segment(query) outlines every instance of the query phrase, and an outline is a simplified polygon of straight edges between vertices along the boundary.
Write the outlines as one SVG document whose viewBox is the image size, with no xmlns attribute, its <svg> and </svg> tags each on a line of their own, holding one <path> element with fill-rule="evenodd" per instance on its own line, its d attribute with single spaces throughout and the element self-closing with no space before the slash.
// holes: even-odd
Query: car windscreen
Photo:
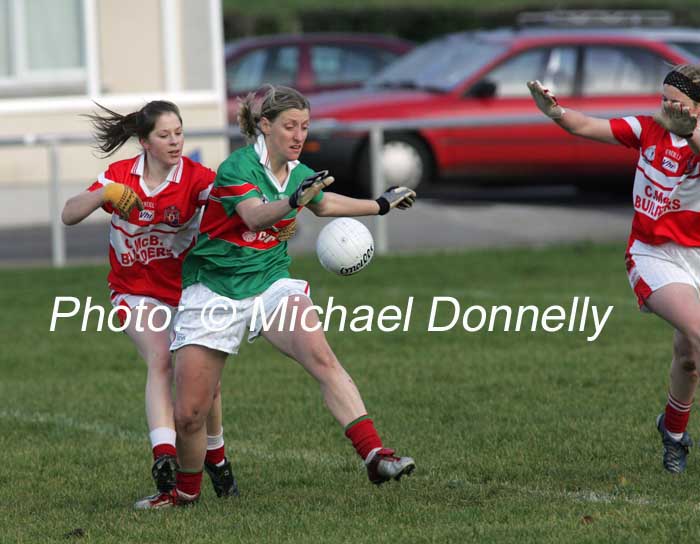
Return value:
<svg viewBox="0 0 700 544">
<path fill-rule="evenodd" d="M 368 81 L 367 85 L 374 87 L 427 89 L 447 92 L 471 74 L 493 60 L 508 49 L 504 43 L 485 40 L 474 35 L 453 35 L 432 41 L 414 50 L 391 64 L 376 76 Z"/>
<path fill-rule="evenodd" d="M 687 54 L 691 55 L 697 59 L 700 58 L 700 42 L 692 41 L 682 41 L 684 40 L 676 41 L 675 40 L 668 43 L 680 49 Z"/>
</svg>

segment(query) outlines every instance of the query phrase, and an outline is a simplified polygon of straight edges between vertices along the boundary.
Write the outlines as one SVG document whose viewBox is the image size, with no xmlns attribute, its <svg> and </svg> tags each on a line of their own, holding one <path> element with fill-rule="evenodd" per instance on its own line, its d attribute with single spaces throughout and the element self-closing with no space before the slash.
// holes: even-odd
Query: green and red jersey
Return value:
<svg viewBox="0 0 700 544">
<path fill-rule="evenodd" d="M 280 184 L 267 165 L 269 160 L 264 140 L 261 135 L 255 143 L 234 151 L 219 167 L 200 226 L 200 232 L 196 245 L 188 254 L 183 265 L 183 289 L 196 283 L 202 283 L 218 294 L 237 300 L 261 294 L 273 283 L 279 279 L 289 277 L 289 267 L 291 260 L 287 252 L 287 242 L 280 242 L 274 229 L 269 229 L 256 232 L 250 230 L 236 212 L 236 205 L 249 198 L 258 198 L 266 202 L 284 199 L 292 195 L 304 179 L 314 173 L 311 169 L 297 161 L 289 161 L 288 166 L 288 178 L 284 184 Z M 293 209 L 273 226 L 280 230 L 294 221 L 298 210 Z M 316 204 L 324 197 L 322 192 L 311 201 Z"/>
</svg>

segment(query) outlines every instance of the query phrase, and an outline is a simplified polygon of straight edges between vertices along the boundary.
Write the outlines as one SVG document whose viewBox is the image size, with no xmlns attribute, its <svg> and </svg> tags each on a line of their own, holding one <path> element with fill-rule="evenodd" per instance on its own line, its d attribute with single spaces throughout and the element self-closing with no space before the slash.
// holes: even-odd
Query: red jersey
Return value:
<svg viewBox="0 0 700 544">
<path fill-rule="evenodd" d="M 201 208 L 206 202 L 215 177 L 215 172 L 185 157 L 169 173 L 165 181 L 155 189 L 150 190 L 143 180 L 145 154 L 111 164 L 87 190 L 95 191 L 110 183 L 121 183 L 133 189 L 143 202 L 144 210 L 133 209 L 127 220 L 123 220 L 114 210 L 110 203 L 103 204 L 103 209 L 112 215 L 110 229 L 110 260 L 111 270 L 108 277 L 109 286 L 116 293 L 151 296 L 172 306 L 177 306 L 181 292 L 181 269 L 185 254 L 193 245 L 198 232 Z"/>
<path fill-rule="evenodd" d="M 625 146 L 640 150 L 634 183 L 633 194 L 634 215 L 629 244 L 637 240 L 653 245 L 674 242 L 683 246 L 700 246 L 700 162 L 685 140 L 667 131 L 649 116 L 633 116 L 610 120 L 611 129 L 616 139 Z"/>
</svg>

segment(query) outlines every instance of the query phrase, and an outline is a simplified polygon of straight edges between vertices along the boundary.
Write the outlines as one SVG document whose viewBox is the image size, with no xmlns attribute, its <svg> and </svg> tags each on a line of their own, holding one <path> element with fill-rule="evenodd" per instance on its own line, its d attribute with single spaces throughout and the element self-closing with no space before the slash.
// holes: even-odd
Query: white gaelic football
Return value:
<svg viewBox="0 0 700 544">
<path fill-rule="evenodd" d="M 317 255 L 322 266 L 329 271 L 344 276 L 355 274 L 367 266 L 373 257 L 374 251 L 373 237 L 370 232 L 363 224 L 356 220 L 348 218 L 338 218 L 327 224 L 321 231 L 317 239 L 316 248 Z"/>
</svg>

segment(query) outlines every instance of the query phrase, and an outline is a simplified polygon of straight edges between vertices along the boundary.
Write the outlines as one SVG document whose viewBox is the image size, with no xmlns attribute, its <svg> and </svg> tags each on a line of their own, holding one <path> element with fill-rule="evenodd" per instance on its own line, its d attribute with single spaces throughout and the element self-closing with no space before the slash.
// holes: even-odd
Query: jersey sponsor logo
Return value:
<svg viewBox="0 0 700 544">
<path fill-rule="evenodd" d="M 662 167 L 670 172 L 674 173 L 678 172 L 679 167 L 679 163 L 676 161 L 668 157 L 663 157 L 662 162 Z"/>
<path fill-rule="evenodd" d="M 152 222 L 155 217 L 155 202 L 148 200 L 143 200 L 143 204 L 144 208 L 139 214 L 139 220 L 143 222 Z"/>
<path fill-rule="evenodd" d="M 643 153 L 643 156 L 647 162 L 652 163 L 655 157 L 656 146 L 654 145 L 646 148 Z"/>
<path fill-rule="evenodd" d="M 634 210 L 652 219 L 656 219 L 669 211 L 678 211 L 681 207 L 681 203 L 680 199 L 670 197 L 671 191 L 664 190 L 647 183 L 639 187 L 640 184 L 635 184 L 634 195 Z"/>
<path fill-rule="evenodd" d="M 131 238 L 133 239 L 124 238 L 121 247 L 114 247 L 115 251 L 122 266 L 130 266 L 137 262 L 144 264 L 148 264 L 152 260 L 173 258 L 173 251 L 168 247 L 166 247 L 162 238 L 154 234 L 150 234 Z"/>
<path fill-rule="evenodd" d="M 180 211 L 175 205 L 165 208 L 164 212 L 164 222 L 171 226 L 180 226 Z"/>
<path fill-rule="evenodd" d="M 270 244 L 276 242 L 277 242 L 277 237 L 274 235 L 266 231 L 262 231 L 257 234 L 257 241 L 258 241 L 264 244 Z"/>
<path fill-rule="evenodd" d="M 139 221 L 144 222 L 149 222 L 153 221 L 155 215 L 153 210 L 145 209 L 139 212 Z"/>
<path fill-rule="evenodd" d="M 255 244 L 253 243 L 268 245 L 274 242 L 277 242 L 277 237 L 269 232 L 263 230 L 259 232 L 245 231 L 240 235 L 241 239 L 247 244 Z"/>
<path fill-rule="evenodd" d="M 180 257 L 191 245 L 197 234 L 198 216 L 195 215 L 186 223 L 177 227 L 167 227 L 163 223 L 143 225 L 138 225 L 113 218 L 110 231 L 110 243 L 115 254 L 122 265 L 129 266 L 135 262 L 140 262 L 145 264 L 154 259 L 168 259 Z"/>
</svg>

